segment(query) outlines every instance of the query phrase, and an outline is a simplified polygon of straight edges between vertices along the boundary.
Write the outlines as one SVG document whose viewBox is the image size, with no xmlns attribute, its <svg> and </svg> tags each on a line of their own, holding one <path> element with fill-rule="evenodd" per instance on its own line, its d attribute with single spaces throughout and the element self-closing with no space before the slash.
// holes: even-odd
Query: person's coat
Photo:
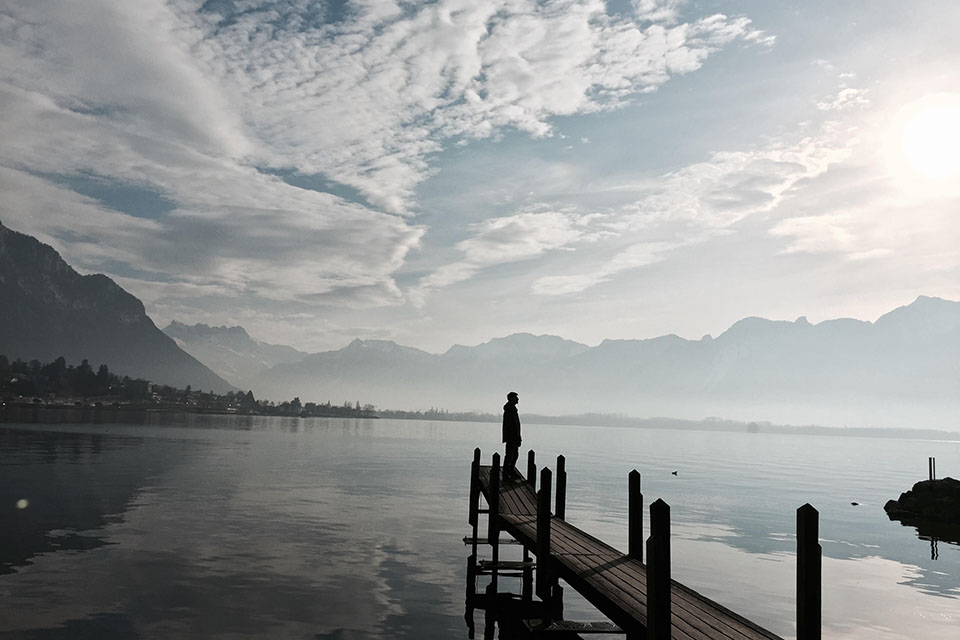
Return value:
<svg viewBox="0 0 960 640">
<path fill-rule="evenodd" d="M 519 415 L 516 405 L 507 402 L 504 407 L 502 434 L 502 440 L 504 443 L 520 445 L 521 441 L 521 431 Z"/>
</svg>

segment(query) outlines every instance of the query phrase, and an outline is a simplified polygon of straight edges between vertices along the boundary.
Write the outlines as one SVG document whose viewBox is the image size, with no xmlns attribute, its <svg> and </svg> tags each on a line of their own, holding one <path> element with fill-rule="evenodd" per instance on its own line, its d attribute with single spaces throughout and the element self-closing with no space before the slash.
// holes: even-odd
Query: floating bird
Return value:
<svg viewBox="0 0 960 640">
<path fill-rule="evenodd" d="M 670 473 L 675 476 L 679 475 L 678 474 L 678 471 L 675 470 Z"/>
</svg>

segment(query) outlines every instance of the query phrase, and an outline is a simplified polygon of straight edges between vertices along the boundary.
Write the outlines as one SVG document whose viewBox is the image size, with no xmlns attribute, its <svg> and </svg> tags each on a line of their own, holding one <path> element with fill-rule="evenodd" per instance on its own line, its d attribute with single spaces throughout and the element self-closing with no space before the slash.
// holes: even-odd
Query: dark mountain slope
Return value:
<svg viewBox="0 0 960 640">
<path fill-rule="evenodd" d="M 227 391 L 233 387 L 178 347 L 174 341 L 158 329 L 146 314 L 142 303 L 103 274 L 81 276 L 66 263 L 54 249 L 30 236 L 13 231 L 0 224 L 0 352 L 11 358 L 50 360 L 62 355 L 69 363 L 88 359 L 93 366 L 104 363 L 117 373 L 181 387 L 191 385 L 197 389 Z"/>
</svg>

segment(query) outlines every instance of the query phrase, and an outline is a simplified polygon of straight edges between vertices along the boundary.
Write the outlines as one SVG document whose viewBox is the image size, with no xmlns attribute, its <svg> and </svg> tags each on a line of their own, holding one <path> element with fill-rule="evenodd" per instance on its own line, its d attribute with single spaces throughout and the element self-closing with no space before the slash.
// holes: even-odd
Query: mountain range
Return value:
<svg viewBox="0 0 960 640">
<path fill-rule="evenodd" d="M 237 326 L 210 326 L 203 324 L 188 325 L 173 320 L 163 331 L 181 347 L 219 375 L 243 389 L 249 389 L 266 370 L 275 365 L 298 361 L 308 356 L 308 354 L 288 346 L 270 344 L 251 338 L 244 328 Z"/>
<path fill-rule="evenodd" d="M 607 340 L 593 347 L 553 336 L 512 335 L 475 346 L 456 345 L 439 355 L 381 340 L 355 340 L 342 349 L 309 355 L 297 361 L 278 364 L 252 377 L 250 386 L 261 396 L 360 401 L 397 409 L 421 409 L 432 406 L 462 410 L 497 411 L 507 390 L 518 390 L 527 409 L 549 415 L 595 411 L 643 416 L 668 416 L 697 419 L 709 416 L 753 420 L 835 425 L 957 428 L 960 418 L 960 302 L 923 296 L 872 321 L 838 319 L 812 324 L 802 317 L 792 322 L 751 317 L 738 321 L 720 336 L 689 340 L 673 335 L 641 340 Z"/>
<path fill-rule="evenodd" d="M 141 302 L 104 275 L 79 275 L 50 246 L 0 225 L 0 352 L 11 358 L 51 360 L 63 354 L 70 362 L 106 363 L 115 372 L 173 385 L 224 391 L 236 384 L 260 397 L 325 402 L 360 401 L 395 410 L 440 407 L 457 411 L 497 412 L 508 390 L 520 391 L 522 410 L 548 415 L 595 412 L 699 419 L 710 416 L 747 420 L 834 425 L 958 428 L 960 409 L 960 302 L 923 296 L 872 321 L 836 319 L 813 324 L 802 317 L 792 322 L 751 317 L 740 320 L 719 336 L 690 340 L 673 335 L 638 340 L 606 340 L 593 347 L 554 336 L 515 334 L 474 346 L 455 345 L 440 355 L 382 340 L 356 340 L 338 350 L 312 354 L 254 339 L 241 327 L 171 324 L 162 333 L 147 315 Z"/>
<path fill-rule="evenodd" d="M 78 364 L 86 358 L 93 367 L 106 363 L 113 372 L 182 388 L 191 384 L 194 388 L 224 392 L 233 388 L 230 384 L 183 350 L 169 337 L 159 330 L 146 314 L 143 303 L 103 274 L 81 275 L 68 265 L 54 249 L 32 237 L 12 230 L 0 224 L 0 353 L 11 359 L 50 361 L 62 355 L 69 363 Z"/>
</svg>

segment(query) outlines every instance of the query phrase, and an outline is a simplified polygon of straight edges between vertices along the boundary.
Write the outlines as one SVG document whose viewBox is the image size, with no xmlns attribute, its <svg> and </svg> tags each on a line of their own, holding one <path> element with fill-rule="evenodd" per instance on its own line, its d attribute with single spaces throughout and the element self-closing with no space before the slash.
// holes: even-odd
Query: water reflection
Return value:
<svg viewBox="0 0 960 640">
<path fill-rule="evenodd" d="M 269 420 L 253 431 L 244 430 L 241 419 L 200 426 L 204 420 L 162 425 L 76 426 L 0 428 L 0 486 L 5 507 L 15 504 L 28 486 L 31 513 L 48 515 L 42 526 L 13 528 L 6 517 L 2 523 L 3 549 L 23 551 L 7 561 L 15 572 L 0 580 L 0 637 L 204 637 L 281 637 L 360 638 L 448 637 L 461 625 L 453 586 L 461 577 L 454 564 L 459 558 L 459 522 L 451 522 L 452 504 L 460 505 L 459 485 L 438 480 L 459 475 L 453 460 L 426 468 L 409 450 L 416 440 L 383 441 L 382 452 L 371 454 L 367 427 L 350 420 L 330 425 L 306 420 L 303 428 L 290 430 L 290 420 Z M 67 545 L 84 553 L 62 554 Z M 224 422 L 238 424 L 239 429 L 224 428 Z M 24 544 L 9 544 L 14 536 Z"/>
<path fill-rule="evenodd" d="M 464 637 L 463 602 L 467 480 L 472 449 L 499 450 L 499 426 L 386 421 L 166 415 L 145 417 L 139 424 L 0 426 L 0 562 L 0 638 L 130 637 L 310 637 L 326 639 Z M 732 435 L 531 426 L 525 432 L 530 441 L 550 446 L 537 457 L 568 456 L 568 520 L 623 549 L 626 545 L 626 472 L 635 467 L 644 474 L 644 495 L 669 501 L 676 519 L 675 577 L 785 637 L 793 634 L 795 507 L 809 500 L 821 510 L 821 533 L 824 538 L 825 628 L 838 637 L 955 639 L 960 547 L 937 544 L 938 560 L 930 560 L 930 540 L 918 540 L 915 531 L 887 521 L 880 505 L 895 488 L 915 479 L 907 458 L 929 455 L 915 442 L 756 438 L 745 444 Z M 599 615 L 568 590 L 564 605 L 570 619 L 597 619 Z M 29 499 L 28 522 L 14 526 L 16 500 Z M 937 451 L 944 468 L 960 456 Z M 477 633 L 487 633 L 478 614 Z"/>
<path fill-rule="evenodd" d="M 143 468 L 120 465 L 111 469 L 109 478 L 91 472 L 95 465 L 109 464 L 108 460 L 118 458 L 122 451 L 136 446 L 138 440 L 130 438 L 107 438 L 102 434 L 0 428 L 0 575 L 13 572 L 39 554 L 54 551 L 94 549 L 109 542 L 95 532 L 122 515 L 143 485 Z"/>
</svg>

